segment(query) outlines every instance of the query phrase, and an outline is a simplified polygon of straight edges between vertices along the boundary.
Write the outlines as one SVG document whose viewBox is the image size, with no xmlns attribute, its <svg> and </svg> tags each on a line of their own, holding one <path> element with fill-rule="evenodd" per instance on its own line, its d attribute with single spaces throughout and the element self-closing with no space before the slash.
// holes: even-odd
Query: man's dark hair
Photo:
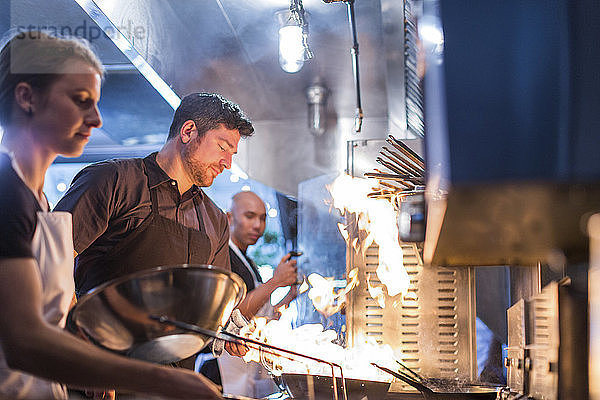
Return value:
<svg viewBox="0 0 600 400">
<path fill-rule="evenodd" d="M 167 140 L 177 136 L 182 126 L 186 121 L 191 120 L 195 123 L 200 138 L 209 130 L 217 128 L 222 123 L 227 129 L 238 130 L 241 137 L 247 137 L 252 135 L 254 131 L 252 124 L 242 111 L 238 105 L 226 99 L 221 95 L 213 93 L 193 93 L 184 97 L 175 112 Z"/>
</svg>

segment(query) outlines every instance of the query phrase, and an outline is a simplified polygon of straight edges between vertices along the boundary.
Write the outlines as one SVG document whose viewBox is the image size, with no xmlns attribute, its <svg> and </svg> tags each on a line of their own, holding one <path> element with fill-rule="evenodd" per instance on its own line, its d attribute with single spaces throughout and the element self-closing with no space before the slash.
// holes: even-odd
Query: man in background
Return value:
<svg viewBox="0 0 600 400">
<path fill-rule="evenodd" d="M 240 311 L 249 319 L 255 316 L 262 316 L 273 319 L 277 308 L 288 305 L 296 296 L 297 271 L 296 262 L 290 253 L 286 254 L 275 269 L 272 278 L 264 282 L 255 263 L 247 254 L 248 247 L 255 244 L 264 233 L 266 225 L 266 208 L 264 202 L 253 192 L 247 191 L 238 193 L 233 196 L 231 208 L 227 215 L 230 228 L 229 253 L 232 271 L 241 276 L 248 288 L 248 293 L 244 303 L 240 307 Z M 259 398 L 267 396 L 277 391 L 272 380 L 265 369 L 257 363 L 246 363 L 240 358 L 224 354 L 217 359 L 209 360 L 200 365 L 203 355 L 197 360 L 197 369 L 216 383 L 223 386 L 223 390 L 225 394 Z M 291 286 L 290 292 L 276 305 L 272 306 L 269 300 L 273 292 L 279 287 Z"/>
</svg>

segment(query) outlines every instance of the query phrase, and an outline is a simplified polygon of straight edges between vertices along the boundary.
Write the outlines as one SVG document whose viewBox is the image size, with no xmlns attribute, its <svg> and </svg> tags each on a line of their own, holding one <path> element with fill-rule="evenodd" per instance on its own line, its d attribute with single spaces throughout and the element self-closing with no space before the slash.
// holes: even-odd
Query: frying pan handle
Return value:
<svg viewBox="0 0 600 400">
<path fill-rule="evenodd" d="M 404 374 L 397 372 L 382 366 L 380 366 L 375 363 L 370 364 L 383 371 L 384 371 L 408 384 L 420 391 L 421 393 L 429 395 L 434 393 L 433 391 L 422 384 L 410 378 Z"/>
<path fill-rule="evenodd" d="M 340 365 L 307 355 L 302 354 L 248 338 L 243 337 L 227 332 L 213 332 L 195 325 L 176 320 L 172 320 L 165 316 L 152 315 L 148 315 L 149 319 L 165 324 L 169 324 L 181 329 L 206 335 L 215 338 L 244 345 L 252 344 L 262 349 L 270 349 L 296 356 L 305 358 L 325 364 L 331 367 L 333 386 L 333 396 L 334 400 L 338 400 L 337 384 L 337 380 L 335 376 L 335 368 L 339 369 L 342 386 L 343 399 L 347 400 L 346 386 L 342 368 Z"/>
</svg>

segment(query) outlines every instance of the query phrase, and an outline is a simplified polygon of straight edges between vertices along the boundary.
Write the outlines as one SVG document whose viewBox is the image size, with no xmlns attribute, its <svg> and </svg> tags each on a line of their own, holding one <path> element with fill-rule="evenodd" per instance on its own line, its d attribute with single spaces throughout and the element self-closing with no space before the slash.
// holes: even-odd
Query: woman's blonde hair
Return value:
<svg viewBox="0 0 600 400">
<path fill-rule="evenodd" d="M 0 51 L 0 125 L 5 125 L 10 122 L 12 105 L 14 100 L 14 90 L 18 83 L 25 82 L 29 84 L 35 89 L 43 93 L 55 81 L 63 75 L 63 67 L 68 61 L 79 60 L 93 67 L 103 77 L 104 69 L 99 59 L 85 39 L 58 37 L 42 31 L 20 31 L 8 34 L 9 38 Z"/>
</svg>

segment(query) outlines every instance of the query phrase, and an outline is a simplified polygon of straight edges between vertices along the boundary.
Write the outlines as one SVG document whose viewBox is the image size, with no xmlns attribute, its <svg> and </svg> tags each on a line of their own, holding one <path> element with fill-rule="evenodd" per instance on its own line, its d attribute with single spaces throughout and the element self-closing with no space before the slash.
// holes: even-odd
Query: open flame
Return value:
<svg viewBox="0 0 600 400">
<path fill-rule="evenodd" d="M 307 291 L 310 287 L 307 281 L 305 279 L 300 286 L 297 292 L 301 294 Z"/>
<path fill-rule="evenodd" d="M 346 294 L 358 285 L 358 269 L 354 268 L 348 275 L 349 281 L 345 287 L 337 291 L 335 289 L 333 278 L 325 278 L 315 273 L 309 274 L 308 281 L 312 287 L 308 292 L 308 296 L 312 301 L 315 309 L 325 316 L 328 317 L 336 313 L 342 309 L 346 299 Z"/>
<path fill-rule="evenodd" d="M 338 334 L 333 330 L 325 330 L 321 324 L 306 324 L 292 329 L 290 317 L 283 309 L 281 319 L 268 321 L 264 318 L 257 318 L 252 321 L 250 326 L 243 328 L 240 334 L 258 341 L 341 365 L 345 378 L 366 379 L 380 381 L 390 381 L 392 377 L 373 367 L 371 361 L 395 369 L 395 363 L 393 351 L 389 346 L 377 344 L 374 340 L 365 338 L 357 345 L 351 348 L 345 348 L 335 343 Z M 250 349 L 243 358 L 247 362 L 253 361 L 260 363 L 275 375 L 279 375 L 283 372 L 331 376 L 331 370 L 328 364 L 307 359 L 303 357 L 281 355 L 277 356 L 254 349 Z M 335 370 L 337 377 L 340 371 Z"/>
<path fill-rule="evenodd" d="M 374 199 L 367 196 L 378 182 L 372 179 L 354 178 L 342 173 L 333 183 L 330 189 L 333 200 L 333 206 L 343 214 L 350 213 L 356 214 L 356 234 L 351 244 L 355 251 L 365 254 L 366 250 L 374 241 L 379 247 L 379 263 L 376 273 L 383 287 L 376 287 L 367 282 L 367 286 L 373 298 L 377 300 L 383 308 L 385 305 L 383 288 L 385 288 L 388 295 L 393 297 L 407 292 L 409 284 L 409 278 L 403 265 L 403 257 L 402 250 L 398 242 L 398 231 L 396 223 L 396 213 L 391 202 L 385 199 Z M 347 242 L 350 236 L 348 232 L 353 228 L 338 223 L 338 229 Z"/>
<path fill-rule="evenodd" d="M 373 242 L 379 246 L 379 263 L 376 273 L 381 285 L 375 286 L 368 279 L 365 284 L 371 296 L 384 309 L 387 297 L 392 297 L 390 304 L 395 308 L 404 297 L 408 298 L 409 277 L 404 268 L 402 250 L 399 245 L 395 211 L 391 203 L 384 199 L 374 199 L 367 197 L 375 184 L 374 180 L 354 178 L 347 175 L 340 175 L 329 188 L 333 198 L 333 206 L 343 214 L 354 213 L 357 218 L 349 218 L 352 227 L 338 224 L 339 232 L 355 251 L 364 255 Z M 337 333 L 333 330 L 325 330 L 321 324 L 306 324 L 293 329 L 293 316 L 288 309 L 279 309 L 280 319 L 268 321 L 264 318 L 255 318 L 247 328 L 242 329 L 241 335 L 262 342 L 341 365 L 346 378 L 366 379 L 389 382 L 391 377 L 372 366 L 371 361 L 396 370 L 394 354 L 390 346 L 378 344 L 373 338 L 355 338 L 353 347 L 345 348 L 337 344 Z M 298 291 L 302 293 L 307 292 L 314 306 L 324 316 L 329 317 L 343 308 L 348 293 L 359 284 L 358 267 L 347 273 L 346 286 L 337 290 L 334 279 L 313 273 L 304 279 Z M 259 362 L 276 375 L 282 372 L 321 375 L 332 375 L 329 365 L 302 358 L 271 355 L 264 351 L 250 349 L 243 358 L 247 362 Z"/>
<path fill-rule="evenodd" d="M 371 297 L 376 300 L 381 308 L 385 308 L 386 305 L 385 300 L 385 295 L 382 286 L 375 286 L 371 285 L 371 283 L 368 278 L 367 281 L 367 285 L 368 291 Z"/>
<path fill-rule="evenodd" d="M 386 306 L 385 295 L 392 297 L 407 293 L 409 278 L 403 265 L 403 253 L 398 241 L 398 229 L 396 223 L 396 213 L 391 202 L 385 199 L 373 199 L 368 196 L 376 182 L 371 179 L 354 178 L 342 173 L 333 183 L 329 189 L 333 199 L 333 206 L 339 210 L 344 215 L 354 214 L 356 218 L 349 222 L 349 226 L 338 222 L 338 229 L 345 241 L 358 253 L 365 254 L 367 249 L 375 242 L 379 248 L 379 263 L 376 270 L 377 276 L 382 285 L 376 286 L 367 281 L 367 287 L 369 292 L 382 308 Z M 341 310 L 346 300 L 346 294 L 359 284 L 358 277 L 358 271 L 355 267 L 348 275 L 346 288 L 336 291 L 333 278 L 323 277 L 315 273 L 311 274 L 299 289 L 300 294 L 309 290 L 308 295 L 317 311 L 328 317 Z M 401 300 L 394 300 L 390 303 L 395 307 L 400 304 Z"/>
</svg>

